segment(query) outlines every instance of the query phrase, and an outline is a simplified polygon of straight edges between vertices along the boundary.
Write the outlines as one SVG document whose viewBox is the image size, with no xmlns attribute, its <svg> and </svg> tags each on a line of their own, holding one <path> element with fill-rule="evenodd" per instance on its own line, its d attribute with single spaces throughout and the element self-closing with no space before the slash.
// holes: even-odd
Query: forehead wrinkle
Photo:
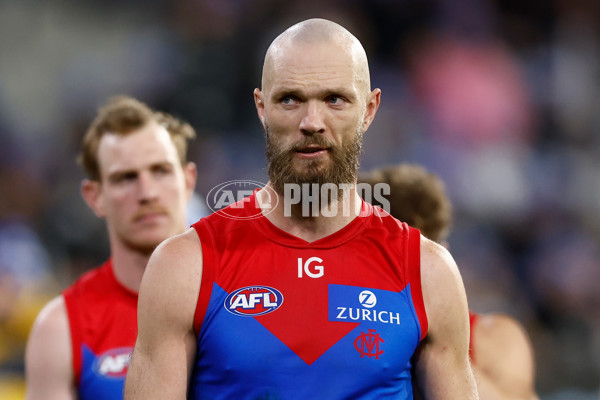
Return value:
<svg viewBox="0 0 600 400">
<path fill-rule="evenodd" d="M 303 52 L 301 48 L 295 52 L 290 52 L 276 55 L 271 60 L 268 71 L 265 75 L 270 76 L 262 90 L 267 91 L 278 91 L 283 87 L 296 87 L 309 88 L 315 86 L 323 87 L 327 90 L 335 91 L 341 88 L 347 88 L 344 92 L 352 91 L 358 95 L 363 91 L 367 89 L 365 84 L 367 80 L 364 77 L 363 70 L 356 67 L 356 63 L 351 55 L 344 51 L 339 51 L 339 57 L 329 57 L 323 62 L 308 63 L 301 57 L 319 57 L 319 52 L 328 54 L 339 49 L 328 50 L 329 46 L 321 46 L 321 49 L 312 47 Z M 309 54 L 312 50 L 316 54 Z"/>
<path fill-rule="evenodd" d="M 271 97 L 275 98 L 285 94 L 298 94 L 304 96 L 316 96 L 320 97 L 333 94 L 343 95 L 351 100 L 355 99 L 359 91 L 354 81 L 350 86 L 344 79 L 339 77 L 335 71 L 324 75 L 321 71 L 315 72 L 305 72 L 291 73 L 284 69 L 286 74 L 279 79 L 272 86 L 270 90 Z"/>
</svg>

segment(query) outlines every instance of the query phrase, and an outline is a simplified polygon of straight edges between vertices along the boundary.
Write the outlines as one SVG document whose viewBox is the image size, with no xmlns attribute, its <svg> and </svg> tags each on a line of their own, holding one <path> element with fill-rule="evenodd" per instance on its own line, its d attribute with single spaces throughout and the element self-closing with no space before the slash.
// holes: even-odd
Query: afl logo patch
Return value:
<svg viewBox="0 0 600 400">
<path fill-rule="evenodd" d="M 100 375 L 111 378 L 124 378 L 127 372 L 133 348 L 129 347 L 122 347 L 120 348 L 115 348 L 107 351 L 100 355 L 96 361 L 94 367 L 95 372 Z"/>
<path fill-rule="evenodd" d="M 283 304 L 283 296 L 281 292 L 274 288 L 263 286 L 250 286 L 238 289 L 228 295 L 224 303 L 225 309 L 233 314 L 243 316 L 257 316 L 267 314 L 276 310 Z"/>
</svg>

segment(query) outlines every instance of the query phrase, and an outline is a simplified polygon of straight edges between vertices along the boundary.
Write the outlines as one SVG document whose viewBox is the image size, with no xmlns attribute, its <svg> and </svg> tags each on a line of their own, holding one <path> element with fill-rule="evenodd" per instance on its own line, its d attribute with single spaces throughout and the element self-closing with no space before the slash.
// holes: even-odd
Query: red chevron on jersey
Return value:
<svg viewBox="0 0 600 400">
<path fill-rule="evenodd" d="M 196 359 L 189 392 L 192 399 L 265 398 L 303 399 L 308 398 L 412 398 L 411 373 L 411 357 L 428 330 L 420 286 L 420 233 L 381 211 L 374 213 L 371 206 L 363 202 L 361 214 L 342 229 L 331 235 L 309 243 L 277 228 L 265 217 L 245 218 L 249 215 L 260 215 L 254 195 L 228 210 L 227 217 L 215 213 L 193 225 L 199 236 L 202 247 L 202 278 L 195 318 L 195 330 L 198 335 Z M 232 218 L 238 212 L 241 218 Z"/>
<path fill-rule="evenodd" d="M 256 319 L 266 328 L 284 343 L 309 365 L 311 364 L 336 343 L 354 329 L 359 324 L 352 322 L 328 321 L 328 309 L 322 305 L 327 303 L 327 281 L 309 278 L 301 287 L 296 280 L 278 282 L 277 287 L 285 296 L 286 300 L 279 311 Z M 333 269 L 343 269 L 335 259 L 330 263 L 324 262 L 327 275 L 339 275 Z M 292 270 L 296 261 L 291 257 L 290 262 Z"/>
</svg>

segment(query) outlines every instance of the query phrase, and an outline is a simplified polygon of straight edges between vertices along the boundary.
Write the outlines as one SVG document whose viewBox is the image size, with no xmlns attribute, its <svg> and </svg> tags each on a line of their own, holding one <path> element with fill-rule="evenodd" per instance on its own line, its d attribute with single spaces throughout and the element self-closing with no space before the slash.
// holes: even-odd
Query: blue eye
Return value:
<svg viewBox="0 0 600 400">
<path fill-rule="evenodd" d="M 281 100 L 282 103 L 288 105 L 293 103 L 294 99 L 292 96 L 283 96 Z"/>
<path fill-rule="evenodd" d="M 344 102 L 345 99 L 341 96 L 336 95 L 332 95 L 327 98 L 327 100 L 328 102 L 333 105 L 339 105 Z"/>
</svg>

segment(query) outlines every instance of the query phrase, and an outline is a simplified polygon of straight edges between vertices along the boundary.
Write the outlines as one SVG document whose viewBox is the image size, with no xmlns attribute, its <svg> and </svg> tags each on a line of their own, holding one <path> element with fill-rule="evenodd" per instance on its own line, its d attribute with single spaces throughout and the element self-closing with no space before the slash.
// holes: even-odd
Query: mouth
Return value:
<svg viewBox="0 0 600 400">
<path fill-rule="evenodd" d="M 144 212 L 146 213 L 141 213 L 135 216 L 134 218 L 134 222 L 139 223 L 145 224 L 148 223 L 154 223 L 159 221 L 167 216 L 166 213 L 162 212 Z"/>
<path fill-rule="evenodd" d="M 303 158 L 312 158 L 321 156 L 328 152 L 330 150 L 326 147 L 317 145 L 307 145 L 309 146 L 302 147 L 296 150 L 296 154 L 297 154 Z"/>
</svg>

